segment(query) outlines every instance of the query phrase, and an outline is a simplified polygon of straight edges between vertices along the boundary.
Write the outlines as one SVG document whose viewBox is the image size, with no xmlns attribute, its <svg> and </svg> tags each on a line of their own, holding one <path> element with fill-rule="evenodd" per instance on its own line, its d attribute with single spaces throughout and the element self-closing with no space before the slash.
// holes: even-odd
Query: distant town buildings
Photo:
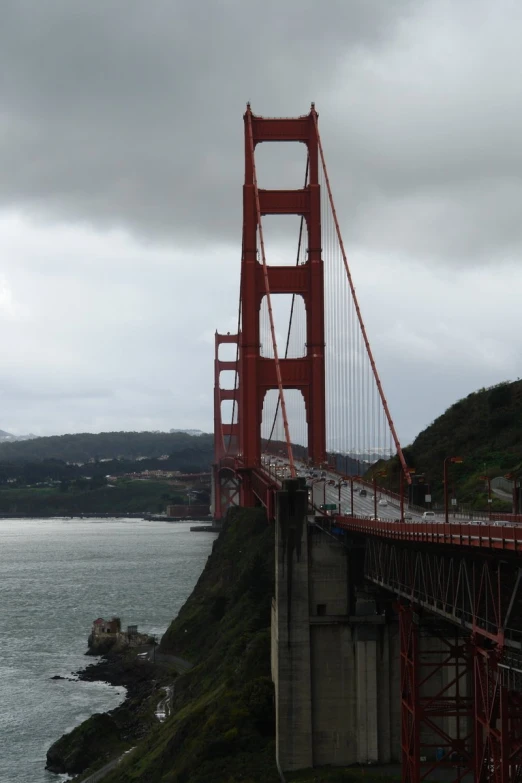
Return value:
<svg viewBox="0 0 522 783">
<path fill-rule="evenodd" d="M 197 504 L 183 505 L 179 504 L 173 505 L 168 505 L 166 510 L 167 514 L 167 517 L 180 518 L 188 518 L 193 519 L 204 518 L 208 516 L 210 508 L 208 503 L 206 504 Z"/>
<path fill-rule="evenodd" d="M 175 470 L 171 471 L 167 470 L 145 470 L 145 471 L 125 473 L 117 476 L 107 475 L 106 478 L 109 481 L 116 481 L 119 479 L 144 480 L 169 480 L 173 481 L 186 479 L 191 480 L 198 478 L 210 478 L 210 472 L 191 474 L 182 473 Z"/>
</svg>

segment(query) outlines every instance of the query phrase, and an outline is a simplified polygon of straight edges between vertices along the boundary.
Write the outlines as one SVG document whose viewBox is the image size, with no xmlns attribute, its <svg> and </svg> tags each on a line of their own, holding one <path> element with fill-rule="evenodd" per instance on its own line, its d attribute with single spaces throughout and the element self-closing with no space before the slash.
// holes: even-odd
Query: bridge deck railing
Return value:
<svg viewBox="0 0 522 783">
<path fill-rule="evenodd" d="M 400 520 L 375 520 L 365 517 L 338 517 L 332 517 L 335 526 L 361 534 L 412 542 L 474 548 L 502 550 L 511 552 L 522 553 L 522 524 L 496 525 L 488 522 L 472 523 L 451 522 L 447 524 L 443 522 L 427 522 L 423 520 L 404 522 Z"/>
</svg>

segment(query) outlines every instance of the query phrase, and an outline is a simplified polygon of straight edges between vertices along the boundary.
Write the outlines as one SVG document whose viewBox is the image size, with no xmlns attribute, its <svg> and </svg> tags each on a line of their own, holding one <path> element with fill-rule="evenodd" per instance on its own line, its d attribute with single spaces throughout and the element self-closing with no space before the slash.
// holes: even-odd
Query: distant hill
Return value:
<svg viewBox="0 0 522 783">
<path fill-rule="evenodd" d="M 504 475 L 522 465 L 522 381 L 503 383 L 474 392 L 454 404 L 419 435 L 411 445 L 404 450 L 408 465 L 425 474 L 436 499 L 441 499 L 443 490 L 443 461 L 448 456 L 463 457 L 463 463 L 450 466 L 450 485 L 455 488 L 459 502 L 486 507 L 486 497 L 479 476 L 486 475 L 491 478 Z"/>
<path fill-rule="evenodd" d="M 123 459 L 135 461 L 140 458 L 155 457 L 166 455 L 179 455 L 183 460 L 201 469 L 208 469 L 213 459 L 213 435 L 205 434 L 194 436 L 185 433 L 139 432 L 107 432 L 97 434 L 85 433 L 56 436 L 40 437 L 29 440 L 10 442 L 0 442 L 0 462 L 30 462 L 53 459 L 77 463 L 86 463 L 92 460 Z"/>
<path fill-rule="evenodd" d="M 0 429 L 0 443 L 7 442 L 14 442 L 18 441 L 29 440 L 35 438 L 36 436 L 32 434 L 24 435 L 20 435 L 18 436 Z"/>
<path fill-rule="evenodd" d="M 191 435 L 199 436 L 204 434 L 202 430 L 196 429 L 171 429 L 168 431 L 172 434 L 173 433 L 185 433 Z"/>
<path fill-rule="evenodd" d="M 347 476 L 352 475 L 364 474 L 370 463 L 375 461 L 375 454 L 361 454 L 356 456 L 347 454 L 332 453 L 327 453 L 327 457 L 330 464 L 334 464 L 338 472 Z M 271 454 L 276 458 L 287 455 L 287 449 L 286 442 L 277 440 L 268 441 L 263 438 L 261 443 L 263 452 Z M 298 444 L 294 444 L 292 449 L 294 458 L 298 460 L 307 460 L 308 455 L 306 447 Z"/>
</svg>

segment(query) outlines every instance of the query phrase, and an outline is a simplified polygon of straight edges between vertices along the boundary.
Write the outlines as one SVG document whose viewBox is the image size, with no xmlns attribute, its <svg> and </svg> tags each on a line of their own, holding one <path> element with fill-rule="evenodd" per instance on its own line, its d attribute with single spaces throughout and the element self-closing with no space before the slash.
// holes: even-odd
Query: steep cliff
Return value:
<svg viewBox="0 0 522 783">
<path fill-rule="evenodd" d="M 165 723 L 156 725 L 120 765 L 105 778 L 106 783 L 127 783 L 134 781 L 171 783 L 250 782 L 277 783 L 278 779 L 274 760 L 274 723 L 273 690 L 270 674 L 270 613 L 273 584 L 274 532 L 261 510 L 238 510 L 231 513 L 215 543 L 204 570 L 192 594 L 162 639 L 159 653 L 177 655 L 193 662 L 194 668 L 176 679 L 171 714 Z"/>
<path fill-rule="evenodd" d="M 136 745 L 157 722 L 154 711 L 162 692 L 161 687 L 175 680 L 175 673 L 166 665 L 158 666 L 136 658 L 131 649 L 124 653 L 110 653 L 78 674 L 80 680 L 108 682 L 113 685 L 125 686 L 127 690 L 126 698 L 122 705 L 104 714 L 95 714 L 75 728 L 58 739 L 48 750 L 46 767 L 53 772 L 78 774 L 94 767 L 98 767 Z"/>
</svg>

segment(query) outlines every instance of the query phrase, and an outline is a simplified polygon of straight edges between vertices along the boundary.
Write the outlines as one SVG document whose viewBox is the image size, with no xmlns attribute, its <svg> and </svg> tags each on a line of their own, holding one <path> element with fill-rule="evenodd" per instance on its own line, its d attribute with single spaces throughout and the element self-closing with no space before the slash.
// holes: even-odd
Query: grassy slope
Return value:
<svg viewBox="0 0 522 783">
<path fill-rule="evenodd" d="M 487 498 L 484 488 L 478 477 L 485 474 L 491 478 L 503 475 L 522 463 L 522 380 L 478 391 L 455 403 L 418 436 L 412 445 L 405 450 L 408 464 L 419 472 L 424 472 L 428 481 L 432 482 L 434 495 L 439 500 L 442 496 L 442 481 L 443 461 L 446 456 L 460 456 L 465 461 L 460 465 L 451 465 L 450 487 L 454 483 L 459 501 L 482 508 L 487 507 Z"/>
<path fill-rule="evenodd" d="M 129 783 L 136 781 L 171 783 L 237 783 L 276 783 L 279 779 L 274 764 L 274 731 L 273 688 L 270 676 L 270 610 L 273 591 L 273 527 L 266 524 L 263 511 L 237 510 L 229 520 L 216 542 L 205 568 L 192 594 L 163 638 L 160 651 L 182 656 L 194 662 L 195 667 L 177 680 L 173 716 L 162 725 L 157 726 L 122 765 L 105 779 L 107 783 Z"/>
</svg>

